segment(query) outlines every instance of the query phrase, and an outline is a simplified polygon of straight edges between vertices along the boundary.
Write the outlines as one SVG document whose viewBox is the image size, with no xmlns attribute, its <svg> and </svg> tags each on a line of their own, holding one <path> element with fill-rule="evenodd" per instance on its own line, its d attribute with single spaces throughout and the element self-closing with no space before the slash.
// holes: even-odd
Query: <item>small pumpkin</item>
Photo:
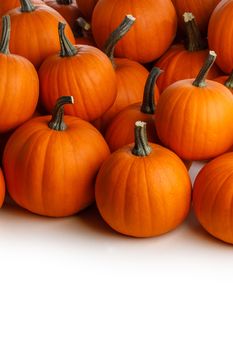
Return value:
<svg viewBox="0 0 233 350">
<path fill-rule="evenodd" d="M 167 147 L 171 149 L 183 159 L 190 160 L 203 160 L 213 158 L 227 151 L 233 143 L 233 97 L 229 90 L 224 86 L 217 82 L 205 79 L 208 71 L 216 59 L 216 52 L 210 51 L 208 58 L 196 78 L 197 79 L 187 79 L 176 82 L 165 89 L 161 95 L 158 103 L 156 116 L 155 120 L 157 133 L 162 143 Z"/>
<path fill-rule="evenodd" d="M 97 206 L 102 217 L 113 229 L 122 234 L 137 237 L 148 237 L 161 235 L 177 227 L 185 218 L 189 212 L 191 196 L 191 183 L 187 169 L 177 155 L 163 147 L 152 143 L 148 144 L 146 134 L 145 127 L 146 123 L 137 121 L 135 128 L 135 145 L 131 144 L 120 149 L 115 152 L 103 163 L 97 176 L 95 192 Z"/>
<path fill-rule="evenodd" d="M 20 6 L 20 0 L 2 0 L 0 3 L 0 16 L 4 15 L 10 10 L 11 10 Z M 35 5 L 45 5 L 44 1 L 40 0 L 32 0 L 32 4 Z"/>
<path fill-rule="evenodd" d="M 17 55 L 11 54 L 9 50 L 10 32 L 10 16 L 8 15 L 2 17 L 2 36 L 0 44 L 0 74 L 1 78 L 0 83 L 0 94 L 1 98 L 0 103 L 0 133 L 4 133 L 20 125 L 32 116 L 36 108 L 39 95 L 39 82 L 37 73 L 33 65 L 25 58 Z"/>
<path fill-rule="evenodd" d="M 65 112 L 70 115 L 75 115 L 88 121 L 94 120 L 101 116 L 113 103 L 116 97 L 116 75 L 111 63 L 106 55 L 101 51 L 95 47 L 84 45 L 73 46 L 63 32 L 66 24 L 59 22 L 59 34 L 61 45 L 61 49 L 60 54 L 55 54 L 50 56 L 44 61 L 39 70 L 39 76 L 41 92 L 41 101 L 47 110 L 51 111 L 56 101 L 59 96 L 66 95 L 73 95 L 76 103 L 65 107 Z"/>
<path fill-rule="evenodd" d="M 0 169 L 0 209 L 2 206 L 4 201 L 5 195 L 5 183 L 3 175 L 1 168 Z"/>
<path fill-rule="evenodd" d="M 90 20 L 95 6 L 98 1 L 99 0 L 76 0 L 78 6 L 80 10 L 85 18 L 85 19 Z"/>
<path fill-rule="evenodd" d="M 222 75 L 214 79 L 216 81 L 222 84 L 228 88 L 232 93 L 233 95 L 233 69 L 231 73 L 229 76 Z"/>
<path fill-rule="evenodd" d="M 137 19 L 135 24 L 129 33 L 116 45 L 115 52 L 116 57 L 125 57 L 143 63 L 150 62 L 158 58 L 168 49 L 176 34 L 177 23 L 177 19 L 174 7 L 171 0 L 144 0 L 140 1 L 136 0 L 102 0 L 97 2 L 92 17 L 92 27 L 93 35 L 98 47 L 102 49 L 107 39 L 114 29 L 118 27 L 125 15 L 129 13 Z"/>
<path fill-rule="evenodd" d="M 9 193 L 13 200 L 22 207 L 34 213 L 47 216 L 60 217 L 71 215 L 76 213 L 90 205 L 94 200 L 94 184 L 96 175 L 102 163 L 109 154 L 109 149 L 102 135 L 91 124 L 76 117 L 64 115 L 64 105 L 68 103 L 73 103 L 73 97 L 67 96 L 58 99 L 58 100 L 51 116 L 36 117 L 25 123 L 14 132 L 8 141 L 4 151 L 3 160 L 3 164 L 6 182 Z"/>
<path fill-rule="evenodd" d="M 196 217 L 205 230 L 215 237 L 225 242 L 233 244 L 233 220 L 232 213 L 233 209 L 232 205 L 233 201 L 233 152 L 228 152 L 214 159 L 205 165 L 198 174 L 194 182 L 193 195 L 193 206 Z"/>
</svg>

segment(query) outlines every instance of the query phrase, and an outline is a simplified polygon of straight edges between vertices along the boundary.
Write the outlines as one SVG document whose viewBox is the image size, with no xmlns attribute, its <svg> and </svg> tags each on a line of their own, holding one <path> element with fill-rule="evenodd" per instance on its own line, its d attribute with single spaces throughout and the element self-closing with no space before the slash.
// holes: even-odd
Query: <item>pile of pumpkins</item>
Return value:
<svg viewBox="0 0 233 350">
<path fill-rule="evenodd" d="M 148 237 L 161 235 L 174 229 L 185 220 L 192 204 L 196 216 L 202 226 L 212 235 L 226 242 L 233 243 L 233 113 L 233 0 L 45 0 L 3 0 L 0 5 L 1 26 L 0 59 L 0 151 L 1 155 L 0 186 L 0 207 L 3 203 L 6 191 L 18 205 L 35 214 L 53 217 L 62 217 L 77 214 L 95 201 L 102 217 L 116 232 L 135 237 Z M 188 169 L 193 161 L 206 161 L 192 185 Z"/>
</svg>

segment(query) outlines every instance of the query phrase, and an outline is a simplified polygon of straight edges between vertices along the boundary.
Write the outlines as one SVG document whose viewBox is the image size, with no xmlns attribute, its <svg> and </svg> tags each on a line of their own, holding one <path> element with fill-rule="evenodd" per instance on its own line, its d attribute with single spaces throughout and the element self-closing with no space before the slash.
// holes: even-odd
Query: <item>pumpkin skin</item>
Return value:
<svg viewBox="0 0 233 350">
<path fill-rule="evenodd" d="M 210 16 L 214 9 L 221 0 L 172 0 L 173 3 L 177 13 L 179 26 L 181 28 L 183 28 L 183 25 L 182 16 L 184 12 L 192 12 L 195 17 L 197 21 L 198 26 L 203 33 L 206 33 Z"/>
<path fill-rule="evenodd" d="M 5 183 L 2 171 L 0 168 L 0 209 L 2 206 L 4 201 L 5 195 Z"/>
<path fill-rule="evenodd" d="M 2 0 L 0 4 L 0 16 L 4 15 L 8 11 L 18 7 L 20 7 L 20 0 Z M 32 3 L 35 5 L 45 5 L 45 3 L 41 0 L 32 0 Z"/>
<path fill-rule="evenodd" d="M 230 75 L 231 76 L 220 76 L 214 79 L 214 81 L 216 81 L 226 86 L 231 92 L 233 95 L 233 69 Z"/>
<path fill-rule="evenodd" d="M 48 111 L 51 111 L 58 97 L 65 95 L 72 95 L 77 102 L 73 105 L 65 106 L 65 112 L 69 115 L 75 115 L 88 121 L 94 120 L 101 116 L 113 103 L 116 97 L 116 75 L 111 63 L 106 55 L 101 51 L 95 47 L 84 45 L 73 46 L 71 45 L 64 54 L 64 56 L 57 55 L 51 55 L 44 61 L 39 70 L 39 74 L 41 97 L 42 103 Z M 74 50 L 74 54 L 69 55 L 68 49 Z"/>
<path fill-rule="evenodd" d="M 230 74 L 232 70 L 233 64 L 233 23 L 232 19 L 233 15 L 233 0 L 222 0 L 212 13 L 209 23 L 208 30 L 208 37 L 209 47 L 217 53 L 217 58 L 216 62 L 223 72 Z"/>
<path fill-rule="evenodd" d="M 218 157 L 211 161 L 203 167 L 195 179 L 193 191 L 193 206 L 196 217 L 205 230 L 215 237 L 225 242 L 233 244 L 233 223 L 232 219 L 233 187 L 233 153 L 229 152 Z"/>
<path fill-rule="evenodd" d="M 185 218 L 189 211 L 191 196 L 191 184 L 188 172 L 183 163 L 174 153 L 161 146 L 150 143 L 151 153 L 145 156 L 137 156 L 132 154 L 133 144 L 125 146 L 115 152 L 105 161 L 101 167 L 96 180 L 95 193 L 97 206 L 102 217 L 113 229 L 125 235 L 137 237 L 148 237 L 161 235 L 177 227 Z"/>
<path fill-rule="evenodd" d="M 179 155 L 180 158 L 188 160 L 203 160 L 213 158 L 227 151 L 233 142 L 233 96 L 227 88 L 219 83 L 209 80 L 206 81 L 206 86 L 198 87 L 193 85 L 195 80 L 190 79 L 186 79 L 174 83 L 164 90 L 160 97 L 157 108 L 157 112 L 155 120 L 157 133 L 162 143 Z"/>
<path fill-rule="evenodd" d="M 145 1 L 131 0 L 101 0 L 96 4 L 92 17 L 92 27 L 93 35 L 98 47 L 102 48 L 110 34 L 120 23 L 126 14 L 131 13 L 136 19 L 135 25 L 131 30 L 116 46 L 115 53 L 116 57 L 125 57 L 143 63 L 150 62 L 161 56 L 168 48 L 175 37 L 177 24 L 177 19 L 174 7 L 170 0 L 149 0 Z"/>
<path fill-rule="evenodd" d="M 78 6 L 84 17 L 88 20 L 90 20 L 95 6 L 98 1 L 99 0 L 76 0 Z"/>
<path fill-rule="evenodd" d="M 76 117 L 70 116 L 64 116 L 63 120 L 68 128 L 64 130 L 54 130 L 47 126 L 52 116 L 45 116 L 41 117 L 36 117 L 24 124 L 15 131 L 8 141 L 4 151 L 3 160 L 3 164 L 7 187 L 12 198 L 22 207 L 36 214 L 55 217 L 61 217 L 71 215 L 78 212 L 89 205 L 94 201 L 94 184 L 96 175 L 101 164 L 109 154 L 109 149 L 102 135 L 91 124 Z M 58 127 L 64 123 L 57 122 Z"/>
<path fill-rule="evenodd" d="M 51 54 L 59 51 L 60 44 L 57 30 L 59 21 L 65 22 L 65 19 L 56 11 L 48 6 L 40 5 L 35 7 L 35 10 L 30 12 L 21 12 L 19 7 L 8 12 L 11 18 L 11 31 L 10 52 L 21 55 L 31 61 L 36 68 L 38 68 L 44 59 Z M 66 27 L 66 34 L 71 42 L 75 42 L 74 36 L 68 24 Z M 30 0 L 23 0 L 27 2 Z"/>
</svg>

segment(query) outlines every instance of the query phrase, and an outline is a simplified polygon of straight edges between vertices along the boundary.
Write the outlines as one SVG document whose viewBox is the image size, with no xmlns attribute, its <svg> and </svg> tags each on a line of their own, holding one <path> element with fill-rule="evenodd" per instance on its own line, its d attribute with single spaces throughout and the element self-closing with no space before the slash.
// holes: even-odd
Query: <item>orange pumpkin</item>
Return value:
<svg viewBox="0 0 233 350">
<path fill-rule="evenodd" d="M 222 0 L 215 9 L 212 14 L 209 22 L 208 31 L 208 35 L 209 47 L 216 52 L 218 56 L 216 62 L 223 72 L 229 75 L 232 70 L 233 64 L 233 10 L 233 0 Z"/>
<path fill-rule="evenodd" d="M 11 34 L 10 49 L 12 53 L 16 53 L 29 59 L 33 63 L 36 68 L 38 68 L 44 59 L 49 55 L 53 53 L 58 52 L 60 47 L 59 38 L 57 33 L 57 29 L 59 21 L 65 21 L 63 17 L 55 10 L 47 6 L 42 5 L 34 6 L 30 0 L 21 0 L 21 8 L 14 9 L 8 12 L 11 18 Z M 66 34 L 70 40 L 74 43 L 75 41 L 74 37 L 69 25 L 67 25 Z"/>
<path fill-rule="evenodd" d="M 2 171 L 0 168 L 0 209 L 2 206 L 4 201 L 5 195 L 5 183 Z"/>
<path fill-rule="evenodd" d="M 157 108 L 156 120 L 156 127 L 159 138 L 163 144 L 178 154 L 182 159 L 193 160 L 203 160 L 215 157 L 226 151 L 233 143 L 233 97 L 229 90 L 224 86 L 216 82 L 209 80 L 205 80 L 206 75 L 211 66 L 216 58 L 216 54 L 211 50 L 206 62 L 195 80 L 189 79 L 179 81 L 174 83 L 164 90 L 160 97 Z"/>
<path fill-rule="evenodd" d="M 98 1 L 99 0 L 76 0 L 78 6 L 84 17 L 88 20 L 90 20 L 95 6 Z"/>
<path fill-rule="evenodd" d="M 10 29 L 10 18 L 9 15 L 2 17 L 2 38 L 0 44 L 0 94 L 1 98 L 0 103 L 0 133 L 6 132 L 18 126 L 31 117 L 35 110 L 37 105 L 39 94 L 39 82 L 36 70 L 32 64 L 26 58 L 16 55 L 11 54 L 9 51 Z"/>
<path fill-rule="evenodd" d="M 161 93 L 166 87 L 167 87 L 176 81 L 189 78 L 194 78 L 198 73 L 203 62 L 208 54 L 207 43 L 201 36 L 193 14 L 187 12 L 183 14 L 184 19 L 187 39 L 187 43 L 185 45 L 179 44 L 174 45 L 157 61 L 155 65 L 163 70 L 164 74 L 161 75 L 158 80 L 158 86 Z M 208 79 L 212 79 L 216 77 L 220 74 L 220 71 L 216 65 L 214 64 L 209 71 L 207 77 Z"/>
<path fill-rule="evenodd" d="M 225 242 L 233 244 L 233 219 L 232 215 L 233 207 L 232 205 L 233 201 L 233 153 L 229 152 L 214 159 L 203 167 L 195 179 L 193 193 L 193 207 L 197 218 L 203 227 L 213 236 Z"/>
<path fill-rule="evenodd" d="M 155 67 L 154 67 L 150 73 L 146 82 L 144 92 L 144 96 L 143 101 L 129 105 L 118 113 L 112 120 L 107 129 L 105 134 L 105 138 L 112 152 L 130 143 L 134 142 L 134 126 L 137 120 L 140 120 L 147 123 L 147 136 L 149 141 L 156 143 L 158 142 L 158 137 L 157 137 L 154 123 L 155 105 L 155 99 L 154 95 L 155 85 L 157 79 L 161 72 L 161 70 Z"/>
<path fill-rule="evenodd" d="M 220 76 L 214 79 L 216 81 L 226 86 L 232 93 L 233 95 L 233 69 L 230 75 L 231 76 Z"/>
<path fill-rule="evenodd" d="M 145 131 L 145 122 L 137 122 L 135 128 L 135 145 L 131 144 L 120 149 L 113 153 L 103 164 L 98 174 L 95 187 L 96 203 L 102 217 L 114 230 L 126 235 L 138 237 L 144 237 L 157 236 L 165 233 L 177 227 L 185 218 L 189 211 L 191 196 L 191 183 L 187 169 L 177 155 L 163 147 L 152 143 L 148 144 Z"/>
<path fill-rule="evenodd" d="M 0 3 L 0 16 L 1 16 L 7 13 L 6 12 L 15 8 L 20 7 L 20 0 L 2 0 Z M 44 1 L 40 0 L 32 0 L 32 3 L 35 5 L 45 5 Z"/>
<path fill-rule="evenodd" d="M 59 33 L 61 45 L 61 50 L 60 55 L 56 54 L 50 56 L 44 61 L 39 70 L 39 75 L 41 91 L 41 101 L 48 111 L 51 111 L 58 97 L 64 95 L 73 95 L 76 102 L 73 105 L 65 107 L 66 114 L 75 115 L 88 121 L 91 121 L 101 116 L 114 102 L 116 95 L 116 76 L 111 63 L 106 55 L 98 49 L 94 47 L 85 45 L 73 46 L 64 34 L 64 23 L 59 23 Z"/>
<path fill-rule="evenodd" d="M 6 182 L 9 193 L 13 200 L 24 208 L 34 213 L 47 216 L 60 217 L 71 215 L 85 208 L 94 201 L 94 184 L 96 175 L 102 163 L 109 154 L 109 149 L 102 135 L 91 124 L 76 117 L 70 116 L 64 116 L 64 111 L 63 106 L 68 103 L 73 103 L 73 99 L 70 96 L 66 97 L 62 97 L 58 100 L 51 116 L 35 117 L 17 129 L 12 135 L 8 141 L 4 151 L 3 160 L 3 164 Z"/>
<path fill-rule="evenodd" d="M 119 26 L 124 16 L 129 13 L 133 15 L 136 19 L 135 25 L 132 29 L 116 46 L 115 53 L 116 57 L 125 57 L 142 63 L 149 62 L 158 58 L 167 50 L 175 37 L 177 24 L 177 19 L 174 7 L 171 0 L 149 0 L 145 1 L 131 0 L 100 0 L 95 7 L 92 18 L 92 27 L 93 35 L 98 47 L 102 48 L 112 31 Z"/>
</svg>

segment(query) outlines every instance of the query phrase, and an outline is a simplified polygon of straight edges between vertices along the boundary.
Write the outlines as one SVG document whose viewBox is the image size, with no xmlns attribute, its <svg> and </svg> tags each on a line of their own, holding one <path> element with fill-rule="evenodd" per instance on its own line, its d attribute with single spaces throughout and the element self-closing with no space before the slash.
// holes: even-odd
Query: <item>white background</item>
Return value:
<svg viewBox="0 0 233 350">
<path fill-rule="evenodd" d="M 233 350 L 233 247 L 216 240 L 201 229 L 192 213 L 183 225 L 171 233 L 153 239 L 133 239 L 116 234 L 104 224 L 94 207 L 90 208 L 79 215 L 63 219 L 44 218 L 29 213 L 15 206 L 7 204 L 0 210 L 0 350 L 87 350 L 132 350 L 143 349 L 216 350 Z M 200 165 L 194 165 L 191 170 L 193 179 Z"/>
</svg>

